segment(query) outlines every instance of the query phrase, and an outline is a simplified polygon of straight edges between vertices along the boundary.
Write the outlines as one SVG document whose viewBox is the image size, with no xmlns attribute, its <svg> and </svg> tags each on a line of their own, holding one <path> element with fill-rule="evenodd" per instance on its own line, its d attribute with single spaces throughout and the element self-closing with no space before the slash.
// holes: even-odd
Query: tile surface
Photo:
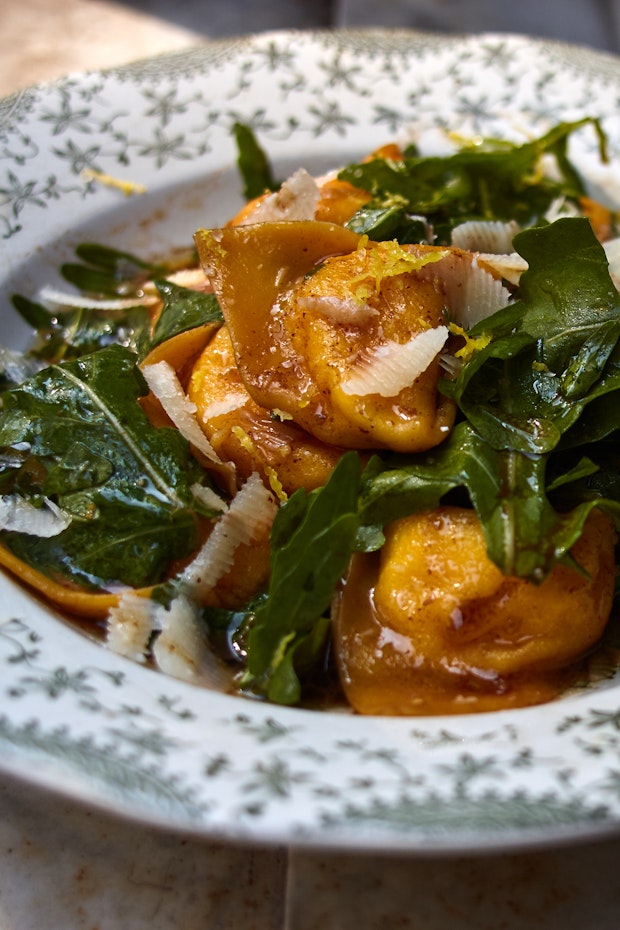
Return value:
<svg viewBox="0 0 620 930">
<path fill-rule="evenodd" d="M 284 920 L 286 855 L 282 850 L 217 845 L 168 834 L 119 820 L 12 782 L 0 783 L 0 930 L 167 930 L 172 927 L 187 930 L 235 930 L 280 930 Z"/>
</svg>

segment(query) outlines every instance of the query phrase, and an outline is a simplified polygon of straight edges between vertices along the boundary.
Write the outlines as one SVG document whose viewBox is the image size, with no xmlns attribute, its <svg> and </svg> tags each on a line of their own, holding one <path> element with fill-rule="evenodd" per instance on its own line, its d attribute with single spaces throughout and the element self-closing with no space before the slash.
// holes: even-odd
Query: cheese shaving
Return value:
<svg viewBox="0 0 620 930">
<path fill-rule="evenodd" d="M 215 511 L 224 512 L 227 508 L 226 502 L 210 487 L 195 483 L 191 486 L 191 490 L 195 498 L 205 506 Z"/>
<path fill-rule="evenodd" d="M 249 396 L 247 393 L 231 392 L 223 399 L 218 401 L 214 401 L 203 409 L 201 418 L 203 423 L 207 423 L 210 420 L 229 413 L 241 408 L 248 402 Z"/>
<path fill-rule="evenodd" d="M 478 253 L 478 260 L 482 261 L 509 282 L 514 285 L 519 285 L 521 274 L 528 270 L 528 263 L 522 256 L 515 252 L 505 254 Z"/>
<path fill-rule="evenodd" d="M 131 590 L 122 594 L 116 607 L 111 608 L 108 614 L 108 623 L 106 644 L 112 651 L 138 662 L 144 662 L 153 627 L 153 602 L 147 597 L 142 597 Z"/>
<path fill-rule="evenodd" d="M 282 184 L 279 190 L 271 194 L 261 201 L 253 211 L 242 221 L 241 225 L 268 222 L 313 220 L 315 215 L 320 193 L 316 182 L 304 168 L 298 170 Z"/>
<path fill-rule="evenodd" d="M 174 272 L 166 276 L 167 281 L 178 286 L 193 290 L 201 290 L 208 286 L 209 282 L 202 268 L 185 268 Z"/>
<path fill-rule="evenodd" d="M 151 391 L 159 401 L 167 415 L 186 440 L 213 462 L 220 464 L 221 461 L 201 429 L 196 418 L 196 406 L 189 399 L 183 390 L 182 386 L 172 366 L 167 361 L 161 361 L 151 365 L 146 365 L 141 369 Z"/>
<path fill-rule="evenodd" d="M 102 299 L 92 298 L 61 291 L 51 287 L 46 286 L 39 291 L 37 298 L 40 302 L 53 304 L 59 307 L 69 307 L 73 308 L 118 311 L 140 306 L 148 307 L 160 302 L 160 298 L 143 294 L 129 298 Z"/>
<path fill-rule="evenodd" d="M 63 532 L 71 523 L 71 517 L 50 500 L 44 497 L 39 507 L 15 495 L 1 495 L 0 500 L 0 529 L 45 538 L 50 538 Z"/>
<path fill-rule="evenodd" d="M 620 290 L 620 237 L 615 237 L 602 244 L 609 264 L 609 272 L 612 279 L 617 290 Z"/>
<path fill-rule="evenodd" d="M 341 386 L 342 391 L 349 395 L 362 396 L 370 394 L 378 394 L 384 397 L 394 397 L 403 389 L 410 386 L 428 367 L 442 349 L 448 337 L 449 332 L 446 326 L 441 325 L 421 332 L 405 343 L 389 341 L 375 348 L 370 356 L 355 367 L 352 374 Z"/>
<path fill-rule="evenodd" d="M 505 222 L 499 221 L 483 221 L 473 220 L 459 224 L 452 230 L 451 241 L 453 246 L 469 251 L 503 254 L 512 252 L 512 242 L 514 237 L 520 230 L 519 224 L 514 221 Z"/>
<path fill-rule="evenodd" d="M 510 302 L 511 294 L 503 284 L 501 279 L 496 277 L 488 270 L 478 264 L 477 258 L 474 254 L 472 261 L 447 261 L 438 266 L 437 273 L 432 272 L 433 276 L 440 281 L 444 292 L 447 310 L 451 318 L 465 329 L 470 328 Z"/>
<path fill-rule="evenodd" d="M 357 301 L 351 297 L 345 298 L 329 295 L 308 295 L 299 299 L 298 306 L 302 311 L 316 312 L 334 322 L 347 325 L 363 325 L 380 312 L 366 303 Z"/>
<path fill-rule="evenodd" d="M 184 570 L 179 577 L 181 582 L 190 593 L 195 596 L 213 589 L 219 580 L 228 573 L 233 566 L 235 553 L 239 545 L 251 543 L 269 533 L 277 508 L 273 496 L 263 483 L 258 473 L 254 472 L 233 499 L 229 507 L 216 524 L 211 534 L 195 558 Z"/>
<path fill-rule="evenodd" d="M 200 617 L 200 608 L 186 596 L 178 595 L 167 608 L 162 605 L 154 605 L 154 622 L 162 630 L 154 641 L 152 648 L 153 657 L 158 667 L 162 672 L 180 680 L 191 681 L 200 680 L 201 684 L 222 690 L 226 684 L 226 673 L 209 650 L 206 638 L 205 626 Z"/>
</svg>

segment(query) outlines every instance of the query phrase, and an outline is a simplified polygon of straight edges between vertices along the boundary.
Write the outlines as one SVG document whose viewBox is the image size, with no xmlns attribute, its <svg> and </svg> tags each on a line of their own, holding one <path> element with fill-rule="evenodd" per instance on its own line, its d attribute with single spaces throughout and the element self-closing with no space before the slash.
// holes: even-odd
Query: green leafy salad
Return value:
<svg viewBox="0 0 620 930">
<path fill-rule="evenodd" d="M 341 170 L 333 180 L 366 196 L 342 226 L 362 242 L 454 249 L 460 231 L 508 236 L 509 246 L 457 246 L 484 259 L 508 296 L 499 307 L 471 308 L 471 325 L 457 324 L 446 307 L 448 341 L 442 351 L 437 394 L 455 408 L 454 421 L 444 440 L 423 451 L 343 447 L 325 484 L 283 492 L 275 473 L 262 472 L 264 495 L 249 519 L 268 524 L 269 573 L 232 598 L 212 597 L 222 577 L 239 573 L 235 545 L 244 547 L 250 561 L 256 537 L 251 528 L 230 543 L 237 499 L 248 482 L 222 454 L 196 438 L 202 423 L 183 391 L 199 352 L 229 319 L 217 288 L 211 289 L 194 251 L 150 262 L 103 245 L 85 243 L 60 271 L 68 288 L 12 297 L 13 307 L 36 333 L 31 349 L 22 355 L 2 349 L 0 429 L 0 563 L 59 609 L 111 628 L 139 615 L 141 643 L 124 653 L 200 682 L 202 665 L 214 662 L 225 671 L 222 687 L 279 703 L 296 704 L 336 677 L 329 610 L 354 553 L 381 553 L 387 527 L 416 513 L 451 504 L 476 511 L 490 561 L 506 576 L 540 586 L 559 564 L 584 572 L 571 553 L 594 509 L 620 522 L 620 299 L 609 258 L 616 233 L 616 213 L 589 198 L 585 182 L 567 156 L 573 133 L 594 132 L 602 161 L 607 159 L 605 134 L 596 119 L 561 124 L 523 144 L 490 139 L 461 144 L 449 155 L 423 156 L 414 146 L 375 155 Z M 235 132 L 246 198 L 264 199 L 281 188 L 250 128 L 237 125 Z M 189 654 L 184 670 L 158 660 L 157 642 L 169 636 L 173 652 Z M 174 376 L 168 392 L 153 387 L 148 370 L 162 360 Z M 175 611 L 192 627 L 188 642 L 169 622 Z M 219 544 L 229 553 L 218 577 L 212 565 Z M 289 423 L 288 411 L 271 410 L 274 429 Z"/>
</svg>

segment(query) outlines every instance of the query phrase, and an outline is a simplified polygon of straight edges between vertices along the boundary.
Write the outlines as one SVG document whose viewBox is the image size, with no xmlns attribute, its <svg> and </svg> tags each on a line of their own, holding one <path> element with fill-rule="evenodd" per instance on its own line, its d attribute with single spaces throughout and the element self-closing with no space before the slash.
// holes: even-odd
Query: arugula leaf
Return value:
<svg viewBox="0 0 620 930">
<path fill-rule="evenodd" d="M 19 533 L 2 533 L 3 542 L 19 557 L 43 571 L 88 586 L 103 586 L 113 582 L 142 586 L 160 581 L 172 559 L 187 557 L 199 543 L 191 485 L 204 474 L 190 453 L 188 444 L 175 429 L 151 427 L 137 400 L 148 391 L 132 352 L 120 346 L 112 346 L 73 362 L 50 366 L 19 387 L 4 394 L 0 420 L 0 478 L 4 491 L 27 497 L 46 495 L 74 517 L 69 527 L 57 536 L 46 540 Z"/>
<path fill-rule="evenodd" d="M 215 294 L 195 291 L 182 287 L 165 280 L 155 280 L 155 284 L 163 300 L 163 307 L 154 329 L 151 341 L 151 348 L 156 346 L 174 336 L 203 324 L 213 322 L 220 323 L 224 320 Z"/>
<path fill-rule="evenodd" d="M 536 582 L 541 581 L 557 562 L 564 560 L 581 533 L 587 515 L 595 505 L 607 509 L 616 519 L 620 514 L 620 505 L 614 500 L 590 493 L 587 500 L 578 499 L 573 510 L 558 512 L 549 500 L 546 481 L 548 456 L 527 455 L 513 450 L 497 450 L 485 441 L 466 421 L 457 425 L 448 441 L 440 447 L 399 468 L 383 467 L 378 457 L 365 474 L 360 499 L 360 522 L 367 527 L 374 527 L 377 545 L 381 544 L 380 527 L 418 511 L 437 508 L 452 491 L 465 490 L 468 496 L 464 504 L 470 503 L 477 512 L 485 537 L 488 555 L 505 575 L 528 578 Z M 592 475 L 597 467 L 591 463 L 582 462 L 572 470 L 569 464 L 556 474 L 553 489 Z"/>
<path fill-rule="evenodd" d="M 138 306 L 122 311 L 115 311 L 78 308 L 67 310 L 56 316 L 41 305 L 19 295 L 12 295 L 12 303 L 25 321 L 35 329 L 38 342 L 27 352 L 31 357 L 52 362 L 69 361 L 114 344 L 123 345 L 139 355 L 143 354 L 148 343 L 150 328 L 150 317 L 147 308 Z"/>
<path fill-rule="evenodd" d="M 257 606 L 247 640 L 247 670 L 241 684 L 277 703 L 294 703 L 299 700 L 301 690 L 299 674 L 315 660 L 323 645 L 329 622 L 324 615 L 331 601 L 336 584 L 344 572 L 354 546 L 358 526 L 357 505 L 360 476 L 360 462 L 357 453 L 351 452 L 343 456 L 324 487 L 309 493 L 298 490 L 278 511 L 271 536 L 272 568 L 267 598 Z"/>
<path fill-rule="evenodd" d="M 452 227 L 470 219 L 515 220 L 522 226 L 538 225 L 545 216 L 553 202 L 561 198 L 575 202 L 585 193 L 583 182 L 566 156 L 567 140 L 572 133 L 587 124 L 592 124 L 598 136 L 601 157 L 606 160 L 605 137 L 598 120 L 587 118 L 573 122 L 559 124 L 539 138 L 521 145 L 491 140 L 465 147 L 451 156 L 429 156 L 407 155 L 400 161 L 377 159 L 349 166 L 339 173 L 339 177 L 370 193 L 373 200 L 363 208 L 366 214 L 372 209 L 400 207 L 404 217 L 423 216 L 433 225 L 437 244 L 449 243 Z M 537 168 L 544 153 L 554 154 L 559 175 L 558 179 L 545 176 Z M 361 223 L 357 214 L 349 223 L 356 228 Z M 401 230 L 392 232 L 401 242 Z"/>
<path fill-rule="evenodd" d="M 470 358 L 455 381 L 442 383 L 442 390 L 459 403 L 461 419 L 446 443 L 400 467 L 390 468 L 375 461 L 366 472 L 360 507 L 365 547 L 381 545 L 381 526 L 417 510 L 436 507 L 450 495 L 466 492 L 481 521 L 489 556 L 505 574 L 542 580 L 558 561 L 566 560 L 590 510 L 597 505 L 619 518 L 620 483 L 617 479 L 618 446 L 612 435 L 620 428 L 618 406 L 609 395 L 620 388 L 620 298 L 610 278 L 605 254 L 586 219 L 568 219 L 521 233 L 514 241 L 530 268 L 521 278 L 520 299 L 470 330 L 472 339 L 484 333 L 493 335 L 489 344 Z M 609 436 L 606 457 L 591 442 Z M 581 418 L 588 404 L 593 404 L 593 417 Z M 586 442 L 590 444 L 575 463 L 575 455 Z"/>
<path fill-rule="evenodd" d="M 134 292 L 147 280 L 163 272 L 162 266 L 146 262 L 129 253 L 94 243 L 83 243 L 76 248 L 76 256 L 82 260 L 83 264 L 69 262 L 62 265 L 60 269 L 62 276 L 84 293 L 114 296 Z"/>
<path fill-rule="evenodd" d="M 554 450 L 565 432 L 575 425 L 589 402 L 620 388 L 620 357 L 616 348 L 620 337 L 620 297 L 610 278 L 606 256 L 586 218 L 571 218 L 521 232 L 515 239 L 515 247 L 528 262 L 529 270 L 522 275 L 518 301 L 471 329 L 472 339 L 484 332 L 493 334 L 492 341 L 466 364 L 455 382 L 443 382 L 441 389 L 459 403 L 460 409 L 485 439 L 497 448 L 540 454 Z"/>
<path fill-rule="evenodd" d="M 243 194 L 246 200 L 251 200 L 269 191 L 276 190 L 279 185 L 274 179 L 269 159 L 257 140 L 251 128 L 243 123 L 235 122 L 233 126 L 233 132 L 238 151 L 237 163 L 243 182 Z"/>
<path fill-rule="evenodd" d="M 450 491 L 464 488 L 481 521 L 490 558 L 508 575 L 538 575 L 548 570 L 552 553 L 532 550 L 531 539 L 546 539 L 552 529 L 555 515 L 546 498 L 544 487 L 544 460 L 540 457 L 525 456 L 515 452 L 498 451 L 490 445 L 464 421 L 455 427 L 449 440 L 435 451 L 419 457 L 415 462 L 401 467 L 382 470 L 377 465 L 362 489 L 360 504 L 360 520 L 367 525 L 384 525 L 421 510 L 437 508 Z"/>
<path fill-rule="evenodd" d="M 412 215 L 400 205 L 376 206 L 361 207 L 345 225 L 349 228 L 360 235 L 368 235 L 372 240 L 377 241 L 395 238 L 402 244 L 413 243 L 432 243 L 434 239 L 425 218 Z"/>
</svg>

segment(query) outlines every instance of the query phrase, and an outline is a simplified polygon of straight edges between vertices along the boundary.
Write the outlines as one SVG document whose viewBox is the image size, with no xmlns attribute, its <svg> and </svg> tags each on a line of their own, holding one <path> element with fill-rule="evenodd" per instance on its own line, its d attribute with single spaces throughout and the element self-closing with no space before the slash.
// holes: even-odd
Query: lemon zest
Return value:
<svg viewBox="0 0 620 930">
<path fill-rule="evenodd" d="M 369 265 L 368 269 L 349 279 L 348 286 L 350 292 L 357 303 L 366 303 L 371 296 L 378 293 L 384 280 L 388 278 L 399 276 L 406 273 L 419 270 L 428 264 L 442 260 L 448 254 L 446 250 L 429 251 L 417 255 L 404 248 L 395 240 L 386 240 L 376 244 L 374 248 L 367 250 L 369 255 Z"/>
<path fill-rule="evenodd" d="M 453 322 L 449 322 L 449 329 L 452 334 L 460 336 L 465 340 L 465 344 L 455 353 L 455 357 L 465 360 L 469 359 L 474 353 L 483 349 L 491 342 L 492 336 L 490 333 L 483 333 L 481 336 L 473 338 L 460 326 Z"/>
<path fill-rule="evenodd" d="M 271 489 L 280 501 L 286 501 L 288 497 L 279 478 L 275 469 L 267 464 L 263 462 L 263 468 Z M 235 425 L 230 429 L 241 445 L 252 457 L 255 460 L 259 458 L 257 449 L 252 439 L 242 427 Z"/>
<path fill-rule="evenodd" d="M 143 194 L 147 192 L 147 188 L 143 185 L 139 183 L 117 178 L 113 176 L 94 169 L 87 168 L 83 170 L 82 175 L 87 180 L 94 180 L 98 181 L 106 186 L 120 190 L 127 196 L 131 196 L 135 194 Z"/>
</svg>

